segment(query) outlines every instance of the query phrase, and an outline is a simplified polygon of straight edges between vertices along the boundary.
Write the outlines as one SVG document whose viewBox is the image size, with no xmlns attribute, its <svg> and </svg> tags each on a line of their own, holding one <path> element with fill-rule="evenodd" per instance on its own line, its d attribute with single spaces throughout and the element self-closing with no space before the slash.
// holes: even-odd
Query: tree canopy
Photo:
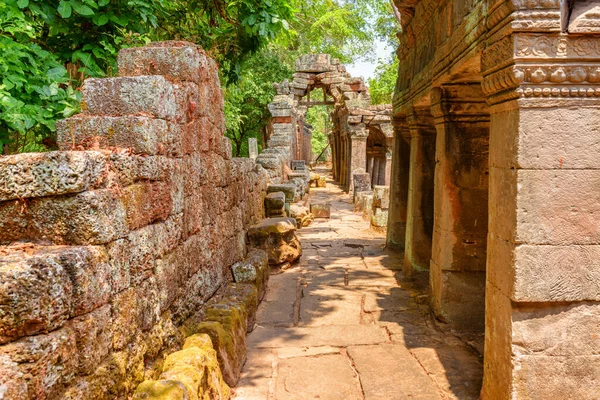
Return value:
<svg viewBox="0 0 600 400">
<path fill-rule="evenodd" d="M 301 54 L 313 52 L 328 53 L 346 63 L 371 56 L 374 37 L 390 38 L 390 27 L 394 22 L 389 2 L 384 0 L 105 0 L 3 0 L 0 4 L 0 149 L 6 152 L 41 151 L 54 148 L 55 122 L 79 111 L 80 95 L 77 89 L 85 77 L 115 76 L 117 52 L 122 48 L 143 45 L 151 41 L 177 39 L 192 41 L 203 47 L 219 64 L 226 95 L 227 134 L 234 142 L 237 155 L 245 154 L 245 143 L 248 137 L 261 137 L 268 117 L 267 105 L 274 94 L 272 84 L 291 76 L 296 58 Z M 382 74 L 382 82 L 390 81 Z"/>
</svg>

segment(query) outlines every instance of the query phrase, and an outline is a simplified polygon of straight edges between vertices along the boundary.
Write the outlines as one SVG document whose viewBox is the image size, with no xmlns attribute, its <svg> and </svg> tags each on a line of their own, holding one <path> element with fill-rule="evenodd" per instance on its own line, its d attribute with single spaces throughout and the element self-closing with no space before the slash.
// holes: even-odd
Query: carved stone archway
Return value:
<svg viewBox="0 0 600 400">
<path fill-rule="evenodd" d="M 348 190 L 352 190 L 352 172 L 368 169 L 367 141 L 370 131 L 384 137 L 386 162 L 391 165 L 391 142 L 393 135 L 393 129 L 391 123 L 391 105 L 371 105 L 369 90 L 362 78 L 352 77 L 338 60 L 327 54 L 309 54 L 300 57 L 296 64 L 296 71 L 291 82 L 287 81 L 274 85 L 277 93 L 269 108 L 272 115 L 272 133 L 267 142 L 267 148 L 256 160 L 268 169 L 272 180 L 277 182 L 285 179 L 284 174 L 280 169 L 269 169 L 269 165 L 276 165 L 272 160 L 284 158 L 284 165 L 296 159 L 312 162 L 313 153 L 306 148 L 311 143 L 302 136 L 307 108 L 312 106 L 327 105 L 333 108 L 331 113 L 332 129 L 329 139 L 332 156 L 334 178 Z M 377 181 L 383 185 L 389 185 L 389 176 L 384 167 L 383 179 Z M 316 90 L 323 92 L 323 99 L 315 100 Z"/>
</svg>

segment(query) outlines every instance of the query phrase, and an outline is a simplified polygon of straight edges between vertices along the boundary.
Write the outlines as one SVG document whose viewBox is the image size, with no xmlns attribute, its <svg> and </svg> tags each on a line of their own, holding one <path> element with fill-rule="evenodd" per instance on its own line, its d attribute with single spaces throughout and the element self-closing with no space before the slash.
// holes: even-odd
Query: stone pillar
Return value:
<svg viewBox="0 0 600 400">
<path fill-rule="evenodd" d="M 376 185 L 380 185 L 379 179 L 380 173 L 380 157 L 374 157 L 374 163 L 372 177 L 373 186 Z"/>
<path fill-rule="evenodd" d="M 466 329 L 484 331 L 486 248 L 488 213 L 488 175 L 489 115 L 486 101 L 479 83 L 468 84 L 462 83 L 444 85 L 431 91 L 431 108 L 437 128 L 434 213 L 434 227 L 430 268 L 430 283 L 432 308 L 436 315 Z"/>
<path fill-rule="evenodd" d="M 483 55 L 484 85 L 491 112 L 490 145 L 490 208 L 486 297 L 486 327 L 483 399 L 535 398 L 542 399 L 598 399 L 600 364 L 600 203 L 600 42 L 598 36 L 546 33 L 514 32 L 489 44 Z M 581 5 L 595 6 L 592 1 Z M 510 15 L 512 26 L 518 26 Z"/>
<path fill-rule="evenodd" d="M 258 150 L 257 139 L 255 138 L 248 138 L 249 158 L 255 161 L 258 156 Z"/>
<path fill-rule="evenodd" d="M 359 133 L 354 133 L 350 138 L 350 168 L 349 173 L 350 175 L 356 172 L 361 172 L 365 170 L 366 164 L 366 147 L 367 139 L 366 135 L 362 135 Z M 353 183 L 350 179 L 348 191 L 353 192 Z"/>
<path fill-rule="evenodd" d="M 429 109 L 415 109 L 407 119 L 410 129 L 410 172 L 408 194 L 406 237 L 403 272 L 406 277 L 410 277 L 414 269 L 429 269 L 432 248 L 433 226 L 435 158 L 436 131 L 434 121 Z"/>
<path fill-rule="evenodd" d="M 393 137 L 391 138 L 386 138 L 385 158 L 384 177 L 384 186 L 390 186 L 391 184 L 392 160 L 393 148 Z"/>
<path fill-rule="evenodd" d="M 405 238 L 407 211 L 408 193 L 409 171 L 410 145 L 406 138 L 410 136 L 405 120 L 404 119 L 397 122 L 394 127 L 393 149 L 390 186 L 390 206 L 388 214 L 387 239 L 387 246 L 393 249 L 404 250 Z"/>
</svg>

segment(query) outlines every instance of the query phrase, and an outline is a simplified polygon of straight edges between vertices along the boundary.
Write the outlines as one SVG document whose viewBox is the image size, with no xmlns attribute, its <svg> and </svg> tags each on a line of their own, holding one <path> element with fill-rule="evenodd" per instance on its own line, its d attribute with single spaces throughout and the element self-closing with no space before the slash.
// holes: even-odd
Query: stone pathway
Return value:
<svg viewBox="0 0 600 400">
<path fill-rule="evenodd" d="M 248 337 L 248 358 L 235 394 L 235 399 L 344 399 L 420 399 L 478 399 L 483 366 L 481 360 L 472 349 L 452 334 L 440 331 L 427 310 L 425 295 L 399 284 L 402 256 L 384 251 L 385 235 L 369 230 L 369 224 L 354 212 L 348 195 L 329 180 L 327 189 L 311 189 L 311 202 L 330 202 L 332 207 L 331 219 L 318 219 L 298 232 L 304 251 L 300 263 L 290 270 L 271 276 L 268 292 L 258 311 L 256 328 Z"/>
</svg>

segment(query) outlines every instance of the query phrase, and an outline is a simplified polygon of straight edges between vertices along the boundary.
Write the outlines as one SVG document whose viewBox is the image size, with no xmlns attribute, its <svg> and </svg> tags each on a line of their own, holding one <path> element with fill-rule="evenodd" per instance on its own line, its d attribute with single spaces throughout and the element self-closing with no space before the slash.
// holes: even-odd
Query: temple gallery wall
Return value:
<svg viewBox="0 0 600 400">
<path fill-rule="evenodd" d="M 438 318 L 466 330 L 485 332 L 483 399 L 597 399 L 600 370 L 598 323 L 600 312 L 600 270 L 597 258 L 600 197 L 598 167 L 600 107 L 600 19 L 596 1 L 563 2 L 556 0 L 393 1 L 403 20 L 398 54 L 400 66 L 392 113 L 394 130 L 387 245 L 405 251 L 403 271 L 406 276 L 428 270 L 432 309 Z"/>
</svg>

